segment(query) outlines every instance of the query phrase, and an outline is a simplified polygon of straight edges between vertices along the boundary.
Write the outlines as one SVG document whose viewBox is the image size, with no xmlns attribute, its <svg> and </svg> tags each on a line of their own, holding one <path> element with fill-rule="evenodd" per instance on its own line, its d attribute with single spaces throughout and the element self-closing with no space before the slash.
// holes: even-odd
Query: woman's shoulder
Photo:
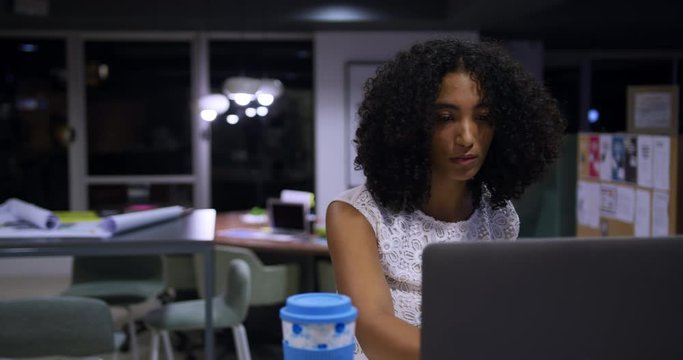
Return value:
<svg viewBox="0 0 683 360">
<path fill-rule="evenodd" d="M 333 206 L 335 201 L 342 202 L 350 205 L 362 215 L 372 226 L 376 230 L 383 224 L 392 224 L 394 219 L 397 215 L 389 211 L 378 203 L 364 184 L 345 191 L 336 196 L 331 202 L 331 206 Z"/>
<path fill-rule="evenodd" d="M 360 206 L 363 207 L 377 207 L 376 203 L 364 183 L 360 185 L 346 190 L 337 195 L 332 201 L 339 201 L 347 203 L 357 208 Z"/>
<path fill-rule="evenodd" d="M 511 201 L 510 200 L 506 200 L 504 205 L 494 208 L 491 203 L 491 197 L 489 192 L 483 192 L 480 206 L 482 215 L 485 221 L 488 222 L 494 231 L 494 237 L 499 237 L 509 239 L 514 239 L 518 237 L 520 224 L 519 217 Z"/>
</svg>

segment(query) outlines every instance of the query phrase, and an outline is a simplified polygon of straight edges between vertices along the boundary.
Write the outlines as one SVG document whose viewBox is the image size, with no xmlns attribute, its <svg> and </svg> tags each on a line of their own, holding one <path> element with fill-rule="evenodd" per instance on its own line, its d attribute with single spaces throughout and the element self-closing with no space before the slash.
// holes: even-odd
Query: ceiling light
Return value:
<svg viewBox="0 0 683 360">
<path fill-rule="evenodd" d="M 279 97 L 282 93 L 284 87 L 281 81 L 277 79 L 269 79 L 265 78 L 261 80 L 261 84 L 258 90 L 257 94 L 270 94 L 275 98 Z"/>
<path fill-rule="evenodd" d="M 239 105 L 245 106 L 254 99 L 261 85 L 261 81 L 250 77 L 239 76 L 237 77 L 231 77 L 225 80 L 223 84 L 223 92 L 227 95 L 229 99 L 234 100 Z"/>
<path fill-rule="evenodd" d="M 355 6 L 321 6 L 304 12 L 296 18 L 307 20 L 333 22 L 369 21 L 381 20 L 382 16 L 375 11 Z"/>
<path fill-rule="evenodd" d="M 245 114 L 246 116 L 251 118 L 255 116 L 256 114 L 256 109 L 251 107 L 245 109 Z"/>
<path fill-rule="evenodd" d="M 239 122 L 239 118 L 237 115 L 233 114 L 229 114 L 226 118 L 226 122 L 229 124 L 234 125 L 238 123 Z"/>
<path fill-rule="evenodd" d="M 262 117 L 263 117 L 267 115 L 269 111 L 267 107 L 263 106 L 261 106 L 256 109 L 257 116 L 258 115 Z"/>
<path fill-rule="evenodd" d="M 271 105 L 274 101 L 274 96 L 270 94 L 264 93 L 262 93 L 257 95 L 257 100 L 260 105 L 267 106 Z"/>
<path fill-rule="evenodd" d="M 253 100 L 254 96 L 253 94 L 243 93 L 235 93 L 229 95 L 230 98 L 235 101 L 235 103 L 242 106 L 246 106 L 247 105 Z"/>
<path fill-rule="evenodd" d="M 209 110 L 213 110 L 218 114 L 225 113 L 229 108 L 229 101 L 225 95 L 221 94 L 209 94 L 200 97 L 198 101 L 198 107 L 200 111 Z"/>
<path fill-rule="evenodd" d="M 201 118 L 206 121 L 214 121 L 216 118 L 218 114 L 217 113 L 215 110 L 202 110 L 200 113 Z"/>
</svg>

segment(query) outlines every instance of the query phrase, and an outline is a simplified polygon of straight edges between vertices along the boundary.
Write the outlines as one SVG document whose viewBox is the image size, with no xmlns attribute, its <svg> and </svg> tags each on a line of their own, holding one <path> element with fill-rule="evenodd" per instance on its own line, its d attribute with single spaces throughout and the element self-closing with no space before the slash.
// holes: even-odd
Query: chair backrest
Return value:
<svg viewBox="0 0 683 360">
<path fill-rule="evenodd" d="M 237 259 L 245 260 L 251 271 L 252 284 L 250 305 L 272 305 L 286 301 L 286 297 L 299 291 L 299 268 L 297 264 L 270 265 L 264 265 L 255 253 L 251 249 L 231 246 L 219 245 L 214 247 L 215 251 L 215 293 L 219 294 L 223 292 L 227 284 L 228 268 L 232 260 Z M 204 290 L 203 278 L 204 274 L 203 256 L 195 254 L 195 273 L 197 277 L 197 286 L 199 293 L 203 298 Z"/>
<path fill-rule="evenodd" d="M 51 356 L 84 356 L 110 353 L 115 350 L 114 341 L 114 332 L 111 313 L 107 304 L 100 300 L 88 298 L 68 297 L 48 297 L 10 300 L 0 301 L 0 357 L 14 357 L 12 358 Z"/>
<path fill-rule="evenodd" d="M 228 274 L 228 278 L 225 291 L 223 292 L 222 296 L 227 306 L 231 308 L 239 320 L 239 322 L 243 322 L 246 317 L 248 311 L 251 295 L 251 273 L 249 265 L 243 260 L 239 259 L 235 259 L 230 262 Z"/>
<path fill-rule="evenodd" d="M 163 278 L 162 263 L 161 256 L 155 255 L 145 255 L 141 256 L 82 256 L 74 257 L 72 268 L 72 284 L 94 281 L 121 280 L 154 280 Z"/>
</svg>

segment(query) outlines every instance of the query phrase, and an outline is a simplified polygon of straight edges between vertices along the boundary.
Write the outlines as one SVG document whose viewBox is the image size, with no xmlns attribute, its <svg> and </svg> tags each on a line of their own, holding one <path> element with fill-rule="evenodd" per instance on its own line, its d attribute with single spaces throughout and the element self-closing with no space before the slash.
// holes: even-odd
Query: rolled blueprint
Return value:
<svg viewBox="0 0 683 360">
<path fill-rule="evenodd" d="M 109 216 L 102 219 L 99 226 L 112 234 L 118 233 L 159 222 L 172 219 L 181 216 L 184 210 L 182 206 L 172 206 L 168 207 L 122 214 Z"/>
<path fill-rule="evenodd" d="M 58 227 L 60 223 L 59 219 L 50 211 L 21 200 L 14 198 L 10 198 L 5 203 L 5 209 L 18 220 L 22 220 L 30 223 L 42 229 L 46 229 L 50 230 Z"/>
</svg>

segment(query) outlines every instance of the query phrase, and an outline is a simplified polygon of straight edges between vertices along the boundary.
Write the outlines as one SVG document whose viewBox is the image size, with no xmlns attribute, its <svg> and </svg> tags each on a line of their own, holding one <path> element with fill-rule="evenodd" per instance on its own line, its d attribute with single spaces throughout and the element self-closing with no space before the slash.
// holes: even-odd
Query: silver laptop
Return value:
<svg viewBox="0 0 683 360">
<path fill-rule="evenodd" d="M 305 236 L 310 234 L 310 225 L 307 217 L 309 210 L 308 206 L 300 203 L 286 202 L 276 198 L 271 198 L 267 200 L 267 210 L 269 225 L 273 234 L 301 235 Z"/>
<path fill-rule="evenodd" d="M 574 360 L 635 359 L 683 359 L 683 236 L 666 239 L 634 239 L 620 238 L 519 240 L 514 242 L 473 242 L 429 245 L 423 253 L 423 288 L 421 354 L 423 360 L 448 359 L 523 359 L 527 360 L 568 359 Z"/>
</svg>

